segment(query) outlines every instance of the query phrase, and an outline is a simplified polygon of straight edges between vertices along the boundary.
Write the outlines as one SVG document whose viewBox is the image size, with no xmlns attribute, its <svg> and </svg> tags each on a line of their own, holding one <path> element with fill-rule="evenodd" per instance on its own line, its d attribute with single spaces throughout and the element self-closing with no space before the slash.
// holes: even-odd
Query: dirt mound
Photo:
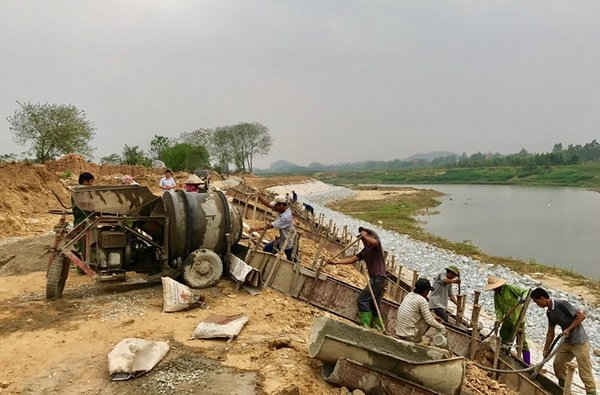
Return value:
<svg viewBox="0 0 600 395">
<path fill-rule="evenodd" d="M 64 174 L 69 173 L 77 175 L 83 172 L 90 172 L 96 176 L 104 176 L 116 174 L 127 174 L 135 177 L 138 176 L 151 174 L 155 175 L 162 174 L 162 170 L 149 168 L 141 166 L 121 165 L 99 165 L 95 163 L 87 161 L 81 156 L 76 154 L 67 154 L 56 160 L 47 162 L 45 164 L 46 168 L 51 172 Z"/>
<path fill-rule="evenodd" d="M 52 228 L 52 221 L 47 213 L 48 210 L 60 207 L 56 197 L 68 205 L 69 199 L 69 194 L 65 184 L 55 173 L 51 172 L 43 165 L 20 163 L 12 163 L 10 164 L 0 165 L 0 183 L 3 187 L 0 191 L 0 236 L 21 235 L 35 233 L 46 232 Z"/>
<path fill-rule="evenodd" d="M 79 155 L 69 154 L 55 161 L 50 161 L 43 164 L 34 164 L 23 162 L 10 163 L 0 165 L 0 183 L 3 187 L 0 191 L 0 238 L 10 236 L 22 236 L 45 233 L 52 230 L 58 219 L 56 215 L 48 214 L 48 210 L 61 208 L 60 200 L 65 206 L 70 207 L 70 196 L 69 187 L 77 185 L 79 173 L 86 171 L 91 172 L 96 178 L 96 184 L 112 185 L 121 184 L 122 175 L 131 175 L 138 183 L 149 187 L 152 192 L 158 194 L 162 192 L 158 185 L 159 180 L 162 175 L 162 169 L 152 169 L 139 166 L 127 166 L 99 165 L 87 161 Z M 181 172 L 174 176 L 181 183 L 189 174 Z"/>
<path fill-rule="evenodd" d="M 36 271 L 45 271 L 47 267 L 48 257 L 46 253 L 52 242 L 55 236 L 49 234 L 39 237 L 37 236 L 13 240 L 7 239 L 0 243 L 0 276 L 13 275 L 19 275 Z"/>
</svg>

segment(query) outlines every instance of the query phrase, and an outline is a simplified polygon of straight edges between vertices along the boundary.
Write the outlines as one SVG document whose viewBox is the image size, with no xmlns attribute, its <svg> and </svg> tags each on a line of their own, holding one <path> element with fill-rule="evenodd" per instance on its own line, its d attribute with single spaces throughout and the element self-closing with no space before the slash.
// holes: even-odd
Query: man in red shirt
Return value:
<svg viewBox="0 0 600 395">
<path fill-rule="evenodd" d="M 365 261 L 370 279 L 370 284 L 378 306 L 385 291 L 386 279 L 385 280 L 386 273 L 385 260 L 382 246 L 379 237 L 373 230 L 361 227 L 359 227 L 360 237 L 365 247 L 356 255 L 326 262 L 333 265 L 342 264 L 352 264 L 360 260 Z M 359 318 L 362 325 L 366 327 L 376 326 L 379 329 L 383 329 L 377 316 L 377 310 L 374 304 L 368 285 L 359 293 L 358 302 Z"/>
</svg>

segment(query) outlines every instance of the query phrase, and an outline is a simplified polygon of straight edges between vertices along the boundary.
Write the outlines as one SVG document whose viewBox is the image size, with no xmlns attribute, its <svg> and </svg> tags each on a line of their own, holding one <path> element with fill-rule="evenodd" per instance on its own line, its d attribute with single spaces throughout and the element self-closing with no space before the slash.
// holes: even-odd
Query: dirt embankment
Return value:
<svg viewBox="0 0 600 395">
<path fill-rule="evenodd" d="M 123 175 L 132 175 L 138 183 L 148 186 L 154 193 L 159 193 L 158 181 L 162 175 L 160 170 L 147 168 L 139 166 L 123 166 L 101 165 L 85 161 L 80 155 L 66 155 L 60 159 L 42 164 L 34 164 L 19 162 L 0 165 L 0 225 L 0 237 L 21 236 L 46 233 L 52 229 L 57 220 L 57 216 L 49 214 L 47 210 L 61 208 L 60 200 L 65 206 L 70 206 L 70 198 L 69 187 L 77 184 L 78 176 L 81 172 L 88 171 L 95 175 L 97 184 L 119 184 Z M 175 175 L 182 182 L 188 174 L 183 173 Z"/>
</svg>

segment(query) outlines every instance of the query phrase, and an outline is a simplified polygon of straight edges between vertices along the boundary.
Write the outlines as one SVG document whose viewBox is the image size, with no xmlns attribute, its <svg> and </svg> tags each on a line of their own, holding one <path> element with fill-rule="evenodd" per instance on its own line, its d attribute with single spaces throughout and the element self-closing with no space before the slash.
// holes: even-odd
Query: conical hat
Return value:
<svg viewBox="0 0 600 395">
<path fill-rule="evenodd" d="M 184 182 L 184 184 L 202 184 L 203 182 L 197 175 L 193 174 L 191 174 Z"/>
<path fill-rule="evenodd" d="M 487 291 L 496 289 L 505 284 L 506 284 L 506 280 L 493 276 L 488 276 L 487 285 L 485 289 Z"/>
</svg>

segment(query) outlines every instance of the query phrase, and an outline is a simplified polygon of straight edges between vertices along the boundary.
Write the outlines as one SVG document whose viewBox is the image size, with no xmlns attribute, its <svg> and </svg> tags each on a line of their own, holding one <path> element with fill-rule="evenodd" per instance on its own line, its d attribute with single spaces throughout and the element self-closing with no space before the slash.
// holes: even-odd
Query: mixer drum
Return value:
<svg viewBox="0 0 600 395">
<path fill-rule="evenodd" d="M 170 190 L 163 194 L 164 207 L 169 223 L 169 261 L 180 258 L 185 260 L 191 253 L 199 249 L 205 249 L 212 250 L 220 255 L 226 253 L 227 247 L 227 240 L 226 236 L 229 232 L 231 245 L 235 244 L 240 240 L 242 229 L 242 219 L 238 211 L 229 204 L 225 195 L 220 191 L 211 191 L 207 193 L 185 192 L 180 190 L 174 191 Z"/>
</svg>

